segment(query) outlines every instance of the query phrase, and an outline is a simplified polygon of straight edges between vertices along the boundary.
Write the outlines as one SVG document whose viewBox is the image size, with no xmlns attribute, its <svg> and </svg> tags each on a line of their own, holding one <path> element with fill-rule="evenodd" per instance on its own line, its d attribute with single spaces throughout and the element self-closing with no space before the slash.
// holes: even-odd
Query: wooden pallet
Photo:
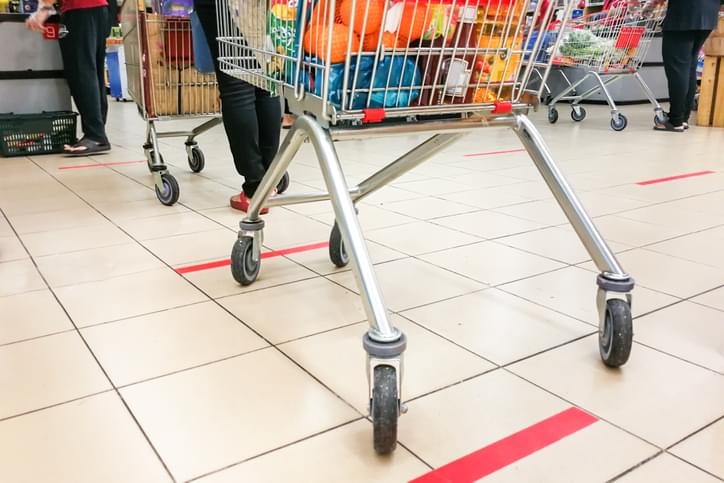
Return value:
<svg viewBox="0 0 724 483">
<path fill-rule="evenodd" d="M 712 56 L 706 56 L 703 74 L 701 82 L 701 87 L 697 117 L 697 124 L 700 126 L 715 127 L 720 127 L 724 128 L 724 57 Z"/>
</svg>

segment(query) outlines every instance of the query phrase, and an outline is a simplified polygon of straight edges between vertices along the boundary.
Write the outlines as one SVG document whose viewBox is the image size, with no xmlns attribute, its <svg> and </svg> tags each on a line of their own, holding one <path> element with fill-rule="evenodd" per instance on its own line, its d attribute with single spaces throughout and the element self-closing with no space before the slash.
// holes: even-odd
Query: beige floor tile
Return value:
<svg viewBox="0 0 724 483">
<path fill-rule="evenodd" d="M 23 240 L 32 256 L 38 257 L 105 247 L 121 245 L 132 242 L 133 240 L 116 227 L 110 224 L 102 224 L 94 226 L 78 227 L 64 230 L 50 231 L 22 235 Z"/>
<path fill-rule="evenodd" d="M 724 268 L 720 269 L 696 263 L 675 257 L 654 252 L 647 249 L 637 249 L 620 254 L 619 260 L 623 266 L 642 286 L 675 296 L 684 298 L 699 294 L 717 287 L 724 285 Z M 585 268 L 593 270 L 592 264 L 585 264 Z"/>
<path fill-rule="evenodd" d="M 691 465 L 675 457 L 668 454 L 662 454 L 654 459 L 635 469 L 616 481 L 620 483 L 650 483 L 654 482 L 659 483 L 715 483 L 720 481 Z"/>
<path fill-rule="evenodd" d="M 655 205 L 621 213 L 618 216 L 625 218 L 663 226 L 668 226 L 675 225 L 676 227 L 690 232 L 702 230 L 720 225 L 724 225 L 724 215 L 705 214 L 691 209 L 680 209 L 664 204 L 662 205 Z"/>
<path fill-rule="evenodd" d="M 378 265 L 375 269 L 385 303 L 391 310 L 400 311 L 473 292 L 484 288 L 484 285 L 416 259 L 409 258 Z M 356 292 L 358 287 L 351 271 L 330 276 L 329 278 Z"/>
<path fill-rule="evenodd" d="M 495 289 L 491 289 L 441 302 L 407 312 L 402 315 L 497 364 L 507 364 L 595 331 L 594 327 L 525 301 L 519 298 Z"/>
<path fill-rule="evenodd" d="M 190 212 L 183 212 L 145 218 L 122 220 L 118 224 L 133 237 L 138 240 L 149 240 L 157 238 L 162 238 L 193 233 L 216 230 L 220 228 L 219 224 L 199 214 Z"/>
<path fill-rule="evenodd" d="M 592 425 L 492 474 L 483 480 L 487 483 L 518 482 L 557 483 L 563 482 L 606 481 L 656 453 L 657 449 L 605 422 L 599 421 Z"/>
<path fill-rule="evenodd" d="M 358 218 L 361 226 L 364 231 L 375 230 L 408 224 L 416 221 L 415 219 L 374 205 L 365 205 L 358 208 Z M 331 227 L 335 221 L 335 216 L 331 207 L 329 211 L 323 214 L 312 215 L 310 217 Z"/>
<path fill-rule="evenodd" d="M 519 363 L 511 367 L 512 371 L 540 386 L 643 438 L 661 447 L 670 445 L 721 416 L 724 405 L 724 377 L 640 345 L 635 345 L 628 363 L 620 370 L 610 370 L 603 365 L 598 354 L 596 336 L 592 336 Z"/>
<path fill-rule="evenodd" d="M 20 260 L 30 258 L 19 239 L 14 235 L 0 237 L 0 263 L 10 261 Z"/>
<path fill-rule="evenodd" d="M 684 302 L 653 313 L 637 320 L 635 335 L 636 340 L 657 349 L 724 374 L 724 314 L 720 311 L 688 302 Z"/>
<path fill-rule="evenodd" d="M 416 222 L 410 224 L 366 232 L 366 238 L 397 251 L 411 255 L 417 255 L 470 244 L 481 240 L 477 237 L 472 236 L 427 222 Z"/>
<path fill-rule="evenodd" d="M 430 197 L 417 200 L 409 200 L 385 204 L 385 209 L 408 216 L 424 220 L 450 216 L 475 211 L 475 208 L 469 205 L 457 203 L 438 198 L 432 198 Z"/>
<path fill-rule="evenodd" d="M 131 387 L 122 390 L 123 395 L 145 431 L 176 478 L 184 480 L 199 476 L 323 431 L 357 418 L 358 414 L 333 394 L 325 389 L 291 362 L 272 348 Z"/>
<path fill-rule="evenodd" d="M 111 387 L 101 370 L 76 332 L 68 332 L 28 341 L 4 346 L 0 348 L 0 393 L 4 394 L 0 402 L 0 419 L 27 412 L 106 390 Z"/>
<path fill-rule="evenodd" d="M 513 184 L 504 187 L 511 195 L 521 196 L 529 200 L 536 200 L 553 199 L 553 195 L 547 185 L 541 180 Z"/>
<path fill-rule="evenodd" d="M 129 182 L 121 186 L 115 186 L 104 189 L 95 189 L 79 191 L 79 195 L 85 200 L 91 204 L 105 201 L 109 199 L 113 199 L 117 202 L 124 202 L 122 203 L 144 200 L 154 200 L 158 201 L 153 189 L 148 186 L 136 183 Z"/>
<path fill-rule="evenodd" d="M 35 189 L 21 188 L 22 194 L 16 197 L 7 198 L 0 202 L 3 212 L 15 222 L 16 218 L 19 224 L 26 221 L 37 221 L 34 215 L 38 215 L 52 211 L 67 211 L 67 212 L 87 209 L 87 205 L 79 197 L 63 188 L 58 185 L 52 185 L 52 187 L 45 186 Z M 22 225 L 23 229 L 33 228 L 43 229 L 42 225 L 35 227 L 33 223 L 28 223 L 28 226 Z"/>
<path fill-rule="evenodd" d="M 237 234 L 227 228 L 223 228 L 211 231 L 206 231 L 144 241 L 143 245 L 168 264 L 173 266 L 190 265 L 206 261 L 214 261 L 229 258 L 233 245 L 237 238 Z"/>
<path fill-rule="evenodd" d="M 337 268 L 330 260 L 328 247 L 323 249 L 309 251 L 288 255 L 285 257 L 297 262 L 319 274 L 326 275 L 338 272 L 351 270 L 351 264 L 343 268 Z M 379 244 L 367 240 L 366 245 L 367 249 L 373 264 L 379 264 L 408 257 L 406 255 Z"/>
<path fill-rule="evenodd" d="M 106 393 L 89 398 L 55 407 L 0 423 L 0 465 L 3 469 L 3 479 L 8 482 L 95 483 L 99 482 L 112 483 L 157 483 L 171 481 L 158 459 L 118 397 L 113 393 Z"/>
<path fill-rule="evenodd" d="M 506 207 L 496 208 L 495 212 L 501 213 L 519 218 L 536 222 L 542 225 L 548 226 L 564 224 L 568 222 L 567 218 L 555 200 L 540 200 L 527 203 L 518 204 Z"/>
<path fill-rule="evenodd" d="M 162 268 L 104 280 L 57 288 L 55 292 L 77 326 L 82 327 L 137 316 L 203 301 L 208 299 L 181 277 L 169 269 Z"/>
<path fill-rule="evenodd" d="M 270 214 L 264 217 L 266 222 L 264 232 L 264 245 L 276 250 L 289 248 L 301 245 L 326 241 L 329 239 L 331 227 L 323 223 L 285 209 L 272 209 Z M 238 224 L 242 217 L 238 217 L 235 223 L 235 229 L 238 229 Z"/>
<path fill-rule="evenodd" d="M 0 297 L 10 295 L 14 295 L 46 288 L 46 285 L 34 265 L 30 259 L 19 260 L 4 262 L 0 263 Z"/>
<path fill-rule="evenodd" d="M 692 301 L 700 304 L 714 308 L 719 310 L 724 311 L 724 288 L 720 288 L 694 298 Z"/>
<path fill-rule="evenodd" d="M 441 198 L 455 202 L 484 209 L 489 209 L 526 202 L 530 199 L 523 196 L 510 193 L 506 187 L 481 189 L 449 194 L 441 195 Z"/>
<path fill-rule="evenodd" d="M 267 346 L 263 340 L 213 302 L 206 302 L 84 329 L 83 335 L 116 386 L 121 386 L 255 350 Z"/>
<path fill-rule="evenodd" d="M 243 286 L 234 280 L 228 266 L 189 273 L 182 275 L 189 281 L 212 298 L 219 298 L 287 284 L 316 277 L 317 274 L 284 257 L 274 257 L 264 260 L 257 281 L 248 286 Z M 326 262 L 331 265 L 331 261 Z"/>
<path fill-rule="evenodd" d="M 596 295 L 597 291 L 596 274 L 578 267 L 570 267 L 505 285 L 501 289 L 514 294 L 525 299 L 595 325 L 599 325 L 596 304 Z M 671 304 L 677 302 L 677 298 L 637 286 L 633 293 L 633 315 L 638 316 Z"/>
<path fill-rule="evenodd" d="M 4 216 L 0 216 L 0 237 L 14 237 L 15 235 L 9 224 L 7 220 Z"/>
<path fill-rule="evenodd" d="M 122 245 L 92 249 L 76 252 L 45 256 L 36 258 L 39 270 L 43 273 L 51 287 L 59 287 L 94 281 L 99 281 L 121 276 L 155 269 L 163 266 L 162 262 L 141 246 L 134 242 Z"/>
<path fill-rule="evenodd" d="M 405 449 L 399 446 L 391 457 L 378 457 L 371 449 L 371 425 L 365 420 L 358 421 L 307 440 L 201 479 L 201 483 L 233 483 L 244 482 L 267 483 L 289 482 L 304 483 L 370 483 L 397 483 L 410 480 L 421 473 L 425 472 L 426 466 Z"/>
<path fill-rule="evenodd" d="M 317 278 L 220 299 L 219 302 L 236 316 L 273 343 L 286 341 L 366 320 L 361 300 L 356 294 L 322 278 Z"/>
<path fill-rule="evenodd" d="M 617 213 L 626 210 L 632 210 L 646 206 L 647 202 L 639 200 L 623 197 L 613 197 L 602 194 L 598 192 L 582 192 L 577 195 L 589 215 L 596 217 Z"/>
<path fill-rule="evenodd" d="M 413 452 L 434 467 L 440 467 L 569 408 L 567 403 L 508 373 L 499 370 L 409 403 L 409 411 L 400 421 L 400 441 Z M 591 472 L 602 472 L 603 478 L 593 478 L 592 481 L 603 481 L 623 471 L 654 452 L 652 448 L 634 438 L 599 421 L 575 434 L 545 449 L 548 457 L 541 461 L 535 454 L 488 478 L 506 481 L 532 481 L 547 474 L 552 478 L 544 481 L 585 481 Z M 597 451 L 606 451 L 606 464 L 593 468 L 591 462 L 598 459 Z M 557 474 L 572 475 L 571 479 L 556 479 Z M 519 471 L 523 476 L 516 480 L 515 476 Z"/>
<path fill-rule="evenodd" d="M 406 190 L 391 186 L 386 186 L 366 197 L 363 203 L 368 204 L 384 206 L 386 203 L 406 200 L 419 199 L 424 197 L 426 193 L 420 193 Z"/>
<path fill-rule="evenodd" d="M 680 443 L 671 449 L 672 453 L 699 467 L 715 475 L 720 478 L 724 478 L 724 461 L 722 458 L 722 441 L 724 441 L 724 419 L 719 419 L 716 423 L 710 426 Z"/>
<path fill-rule="evenodd" d="M 459 180 L 455 181 L 439 179 L 430 179 L 422 181 L 417 181 L 397 184 L 395 187 L 414 193 L 427 196 L 434 196 L 463 191 L 471 189 L 469 185 L 464 183 Z M 495 184 L 488 186 L 497 186 Z"/>
<path fill-rule="evenodd" d="M 0 298 L 0 344 L 8 343 L 68 330 L 73 328 L 68 318 L 51 293 L 46 290 L 40 290 Z"/>
<path fill-rule="evenodd" d="M 64 210 L 52 211 L 59 208 L 54 204 L 47 206 L 45 211 L 30 214 L 13 216 L 9 215 L 10 222 L 18 233 L 21 235 L 38 232 L 60 230 L 85 226 L 93 226 L 108 223 L 106 219 L 91 208 L 86 205 Z"/>
<path fill-rule="evenodd" d="M 561 263 L 508 247 L 496 242 L 483 242 L 477 244 L 443 251 L 423 256 L 421 258 L 436 265 L 487 284 L 496 285 L 531 276 L 563 267 Z"/>
<path fill-rule="evenodd" d="M 369 403 L 365 353 L 360 343 L 369 326 L 363 323 L 281 345 L 280 349 L 347 401 L 354 405 L 361 413 L 367 414 Z M 493 368 L 492 364 L 424 329 L 398 316 L 393 316 L 390 321 L 408 336 L 408 348 L 404 354 L 403 399 L 408 400 L 482 373 Z"/>
<path fill-rule="evenodd" d="M 481 211 L 473 213 L 466 214 L 435 220 L 436 224 L 483 238 L 498 238 L 526 232 L 537 229 L 542 228 L 542 224 L 491 211 Z"/>
<path fill-rule="evenodd" d="M 169 206 L 162 205 L 156 198 L 152 200 L 148 199 L 121 203 L 105 200 L 93 202 L 93 206 L 110 219 L 116 221 L 137 219 L 189 212 L 188 208 L 180 204 Z"/>
<path fill-rule="evenodd" d="M 709 231 L 704 231 L 684 236 L 646 247 L 649 250 L 717 268 L 724 269 L 724 253 L 718 248 L 721 246 L 717 237 L 712 235 Z"/>
<path fill-rule="evenodd" d="M 594 219 L 594 222 L 604 238 L 608 241 L 617 242 L 632 246 L 642 246 L 655 243 L 685 234 L 687 230 L 680 227 L 669 225 L 657 225 L 642 221 L 628 219 L 618 215 L 610 215 Z"/>
</svg>

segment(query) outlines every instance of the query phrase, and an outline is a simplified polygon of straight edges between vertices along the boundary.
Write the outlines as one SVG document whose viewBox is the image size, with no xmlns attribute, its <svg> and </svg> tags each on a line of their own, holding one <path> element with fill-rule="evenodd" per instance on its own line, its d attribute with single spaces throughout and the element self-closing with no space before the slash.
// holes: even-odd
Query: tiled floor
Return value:
<svg viewBox="0 0 724 483">
<path fill-rule="evenodd" d="M 586 122 L 547 125 L 541 112 L 533 115 L 558 161 L 623 264 L 640 283 L 634 294 L 635 342 L 630 362 L 620 370 L 606 369 L 599 359 L 596 340 L 595 267 L 512 132 L 500 128 L 469 136 L 360 204 L 360 217 L 392 319 L 408 336 L 403 389 L 408 412 L 400 419 L 399 446 L 392 457 L 376 457 L 372 451 L 364 354 L 360 341 L 368 324 L 351 270 L 333 268 L 324 248 L 265 259 L 259 281 L 248 288 L 237 285 L 226 266 L 180 274 L 175 269 L 228 258 L 240 216 L 226 205 L 240 186 L 220 127 L 199 140 L 208 160 L 204 173 L 189 173 L 182 141 L 165 140 L 162 150 L 181 186 L 180 203 L 170 208 L 157 203 L 145 162 L 140 147 L 145 127 L 131 104 L 111 104 L 112 154 L 82 161 L 55 156 L 0 159 L 0 482 L 311 482 L 407 482 L 575 407 L 595 417 L 595 422 L 487 474 L 482 481 L 675 483 L 724 482 L 724 131 L 693 128 L 685 135 L 653 133 L 648 107 L 626 106 L 631 125 L 623 134 L 609 131 L 606 109 L 591 106 Z M 327 203 L 275 208 L 266 219 L 265 250 L 279 250 L 327 241 L 335 217 Z M 420 135 L 337 145 L 350 181 L 358 181 L 420 141 Z M 291 167 L 292 189 L 319 189 L 325 184 L 307 145 Z M 636 182 L 705 170 L 713 174 L 645 186 Z M 59 168 L 92 162 L 124 164 L 76 169 Z"/>
</svg>

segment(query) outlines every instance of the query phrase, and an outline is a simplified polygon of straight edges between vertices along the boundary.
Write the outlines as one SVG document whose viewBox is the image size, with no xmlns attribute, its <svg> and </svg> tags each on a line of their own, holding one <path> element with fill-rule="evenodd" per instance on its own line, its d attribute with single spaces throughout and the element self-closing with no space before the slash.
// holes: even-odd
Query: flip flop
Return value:
<svg viewBox="0 0 724 483">
<path fill-rule="evenodd" d="M 83 157 L 98 154 L 108 153 L 111 149 L 110 143 L 103 143 L 84 138 L 72 146 L 66 145 L 64 148 L 64 154 L 68 157 Z M 77 149 L 82 148 L 84 149 Z"/>
</svg>

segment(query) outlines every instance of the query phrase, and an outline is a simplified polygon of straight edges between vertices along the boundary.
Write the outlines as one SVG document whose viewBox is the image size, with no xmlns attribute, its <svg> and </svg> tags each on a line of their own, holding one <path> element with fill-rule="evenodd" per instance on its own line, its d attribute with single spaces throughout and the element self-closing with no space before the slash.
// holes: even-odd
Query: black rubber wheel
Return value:
<svg viewBox="0 0 724 483">
<path fill-rule="evenodd" d="M 587 112 L 585 108 L 581 107 L 576 107 L 578 108 L 573 108 L 571 111 L 571 116 L 572 120 L 576 122 L 580 122 L 584 120 L 587 116 Z"/>
<path fill-rule="evenodd" d="M 663 124 L 668 120 L 668 116 L 662 111 L 656 111 L 655 114 L 654 119 L 654 123 L 657 124 Z"/>
<path fill-rule="evenodd" d="M 147 151 L 146 159 L 147 161 L 147 165 L 150 172 L 154 172 L 154 169 L 152 163 L 153 163 L 154 155 L 155 150 L 151 149 Z M 161 153 L 159 153 L 159 157 L 161 164 L 161 165 L 165 166 L 165 162 L 163 157 Z"/>
<path fill-rule="evenodd" d="M 233 247 L 231 257 L 231 271 L 234 279 L 243 286 L 247 286 L 253 283 L 257 278 L 261 264 L 261 260 L 258 256 L 256 261 L 253 260 L 254 250 L 253 237 L 242 237 L 237 240 Z"/>
<path fill-rule="evenodd" d="M 349 261 L 349 257 L 346 251 L 340 230 L 339 229 L 337 224 L 335 223 L 330 235 L 329 248 L 329 253 L 330 259 L 335 266 L 342 268 L 348 265 Z"/>
<path fill-rule="evenodd" d="M 161 176 L 163 186 L 160 190 L 158 186 L 155 186 L 155 190 L 158 200 L 163 204 L 167 206 L 173 206 L 178 200 L 180 193 L 179 185 L 175 178 L 170 173 L 163 173 Z"/>
<path fill-rule="evenodd" d="M 611 120 L 611 128 L 615 131 L 619 132 L 625 130 L 628 122 L 626 117 L 622 114 L 619 114 L 617 120 L 615 116 Z"/>
<path fill-rule="evenodd" d="M 280 180 L 277 186 L 277 193 L 279 194 L 283 194 L 289 188 L 290 184 L 290 177 L 288 172 L 286 172 Z"/>
<path fill-rule="evenodd" d="M 188 159 L 188 163 L 190 168 L 194 173 L 198 173 L 202 171 L 205 166 L 205 157 L 202 150 L 196 146 L 194 146 L 191 151 L 191 155 Z"/>
<path fill-rule="evenodd" d="M 381 365 L 374 368 L 374 381 L 371 412 L 373 423 L 373 432 L 374 448 L 377 453 L 382 455 L 391 453 L 396 448 L 397 438 L 397 426 L 399 414 L 396 368 L 385 365 Z"/>
<path fill-rule="evenodd" d="M 614 368 L 620 367 L 628 361 L 632 347 L 633 337 L 633 328 L 631 308 L 628 303 L 620 299 L 612 299 L 607 301 L 603 331 L 599 331 L 599 346 L 601 357 L 605 365 Z"/>
<path fill-rule="evenodd" d="M 549 123 L 554 124 L 558 121 L 559 117 L 559 113 L 555 107 L 551 107 L 548 111 L 548 119 Z"/>
</svg>

